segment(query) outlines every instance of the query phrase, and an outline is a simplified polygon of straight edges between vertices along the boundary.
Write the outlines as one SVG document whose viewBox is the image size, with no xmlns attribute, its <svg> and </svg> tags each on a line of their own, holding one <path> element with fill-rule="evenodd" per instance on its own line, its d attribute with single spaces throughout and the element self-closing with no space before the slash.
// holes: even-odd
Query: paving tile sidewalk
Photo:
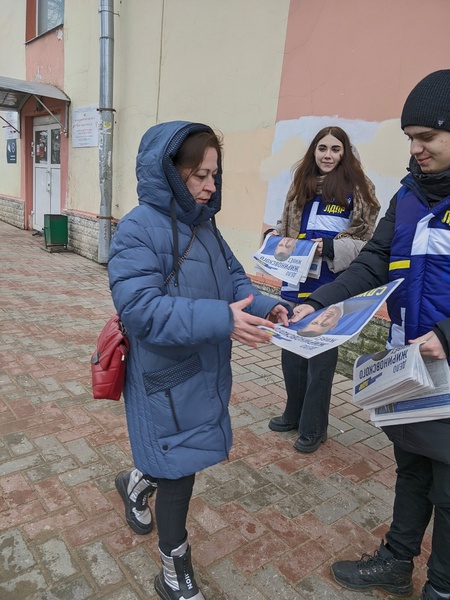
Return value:
<svg viewBox="0 0 450 600">
<path fill-rule="evenodd" d="M 89 361 L 99 331 L 113 311 L 104 267 L 72 253 L 47 253 L 42 238 L 0 222 L 0 599 L 5 600 L 154 600 L 153 579 L 159 568 L 156 531 L 147 536 L 136 536 L 125 523 L 122 503 L 114 487 L 115 473 L 132 465 L 122 402 L 92 400 Z M 350 401 L 350 382 L 339 374 L 335 378 L 328 440 L 314 455 L 301 455 L 294 450 L 295 433 L 277 434 L 267 430 L 268 420 L 283 408 L 285 396 L 278 349 L 271 345 L 252 349 L 236 343 L 233 352 L 234 385 L 231 407 L 235 443 L 229 461 L 198 474 L 189 517 L 189 529 L 197 575 L 207 600 L 322 600 L 389 598 L 382 592 L 352 592 L 336 586 L 330 574 L 330 563 L 341 558 L 353 558 L 377 548 L 390 520 L 395 476 L 392 448 L 384 434 L 370 424 L 366 413 L 355 408 Z M 427 532 L 422 556 L 415 563 L 415 600 L 424 582 L 431 534 Z"/>
</svg>

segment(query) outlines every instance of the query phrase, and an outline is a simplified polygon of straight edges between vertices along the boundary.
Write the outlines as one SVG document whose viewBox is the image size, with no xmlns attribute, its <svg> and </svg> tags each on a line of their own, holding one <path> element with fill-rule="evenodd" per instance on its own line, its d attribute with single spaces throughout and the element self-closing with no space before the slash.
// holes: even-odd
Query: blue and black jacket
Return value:
<svg viewBox="0 0 450 600">
<path fill-rule="evenodd" d="M 111 243 L 108 273 L 114 305 L 126 328 L 131 345 L 127 366 L 124 393 L 128 429 L 135 466 L 142 472 L 157 478 L 178 479 L 225 460 L 231 448 L 232 434 L 228 408 L 231 392 L 231 335 L 234 325 L 230 304 L 253 295 L 254 299 L 247 311 L 264 318 L 279 301 L 259 293 L 247 277 L 242 266 L 216 228 L 213 219 L 221 205 L 221 163 L 215 180 L 216 190 L 206 205 L 197 204 L 174 166 L 173 158 L 188 135 L 198 131 L 212 131 L 205 125 L 183 122 L 154 125 L 142 138 L 137 158 L 137 172 L 139 204 L 120 221 Z M 191 248 L 180 265 L 179 260 L 192 241 Z"/>
<path fill-rule="evenodd" d="M 436 202 L 430 202 L 411 173 L 402 180 L 402 187 L 392 200 L 384 216 L 380 221 L 372 238 L 346 271 L 333 282 L 319 289 L 306 301 L 316 308 L 330 305 L 384 284 L 395 278 L 404 277 L 405 281 L 390 298 L 389 309 L 392 322 L 390 341 L 391 345 L 400 345 L 432 330 L 438 336 L 449 360 L 450 353 L 450 196 L 446 196 Z M 431 421 L 383 427 L 389 438 L 403 449 L 450 464 L 450 419 Z"/>
</svg>

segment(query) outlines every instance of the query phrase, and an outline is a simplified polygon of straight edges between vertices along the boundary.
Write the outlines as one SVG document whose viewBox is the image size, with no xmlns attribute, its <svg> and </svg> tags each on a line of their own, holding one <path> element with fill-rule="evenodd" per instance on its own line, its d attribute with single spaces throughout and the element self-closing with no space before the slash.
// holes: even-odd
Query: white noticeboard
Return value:
<svg viewBox="0 0 450 600">
<path fill-rule="evenodd" d="M 8 123 L 12 125 L 12 127 L 8 126 L 4 121 L 2 121 L 5 133 L 5 140 L 19 139 L 19 113 L 15 111 L 5 111 L 4 118 Z"/>
<path fill-rule="evenodd" d="M 72 111 L 72 134 L 71 138 L 73 147 L 94 147 L 98 146 L 99 140 L 99 114 L 97 105 L 84 106 L 86 107 L 74 108 Z"/>
</svg>

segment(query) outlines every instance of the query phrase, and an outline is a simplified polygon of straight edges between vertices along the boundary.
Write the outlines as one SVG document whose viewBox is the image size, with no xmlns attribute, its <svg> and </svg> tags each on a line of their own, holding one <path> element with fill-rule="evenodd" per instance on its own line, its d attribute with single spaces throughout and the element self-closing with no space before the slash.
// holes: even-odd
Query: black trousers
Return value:
<svg viewBox="0 0 450 600">
<path fill-rule="evenodd" d="M 410 559 L 419 555 L 423 536 L 434 512 L 434 518 L 431 553 L 428 562 L 428 580 L 437 587 L 450 593 L 450 465 L 416 454 L 410 453 L 394 445 L 394 451 L 397 464 L 397 476 L 393 518 L 390 529 L 385 538 L 397 558 Z"/>
<path fill-rule="evenodd" d="M 157 478 L 157 488 L 155 506 L 155 516 L 158 530 L 159 540 L 159 546 L 161 550 L 166 556 L 170 556 L 171 551 L 180 546 L 185 540 L 187 536 L 186 525 L 187 515 L 195 481 L 195 474 L 174 480 Z"/>
<path fill-rule="evenodd" d="M 310 359 L 306 359 L 286 350 L 282 350 L 281 357 L 282 367 L 287 395 L 287 404 L 283 415 L 287 421 L 298 424 L 299 433 L 312 437 L 318 437 L 327 432 L 333 378 L 338 358 L 338 349 L 334 348 Z"/>
</svg>

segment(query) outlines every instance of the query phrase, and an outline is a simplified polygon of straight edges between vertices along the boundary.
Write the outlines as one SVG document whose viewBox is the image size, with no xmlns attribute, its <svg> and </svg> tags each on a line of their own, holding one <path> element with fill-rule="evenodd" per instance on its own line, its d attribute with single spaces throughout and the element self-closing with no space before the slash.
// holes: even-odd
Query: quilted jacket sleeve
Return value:
<svg viewBox="0 0 450 600">
<path fill-rule="evenodd" d="M 172 296 L 166 293 L 164 280 L 171 268 L 164 274 L 161 268 L 162 261 L 154 246 L 152 236 L 160 238 L 169 232 L 148 229 L 132 218 L 127 218 L 120 223 L 111 243 L 108 271 L 111 291 L 114 304 L 128 332 L 144 342 L 164 346 L 195 345 L 205 343 L 217 343 L 229 336 L 232 329 L 232 315 L 227 302 L 218 300 L 214 301 L 177 296 Z"/>
<path fill-rule="evenodd" d="M 188 297 L 167 294 L 163 279 L 168 274 L 161 271 L 161 258 L 154 247 L 152 236 L 172 235 L 170 231 L 158 231 L 146 228 L 135 219 L 129 218 L 121 222 L 112 240 L 108 268 L 111 291 L 115 307 L 125 325 L 127 331 L 145 343 L 162 346 L 193 346 L 205 343 L 216 344 L 229 338 L 234 326 L 232 314 L 228 300 Z M 273 298 L 262 296 L 251 284 L 242 267 L 225 243 L 229 269 L 225 275 L 232 278 L 234 302 L 254 293 L 255 299 L 251 307 L 251 313 L 264 317 L 279 301 Z"/>
</svg>

